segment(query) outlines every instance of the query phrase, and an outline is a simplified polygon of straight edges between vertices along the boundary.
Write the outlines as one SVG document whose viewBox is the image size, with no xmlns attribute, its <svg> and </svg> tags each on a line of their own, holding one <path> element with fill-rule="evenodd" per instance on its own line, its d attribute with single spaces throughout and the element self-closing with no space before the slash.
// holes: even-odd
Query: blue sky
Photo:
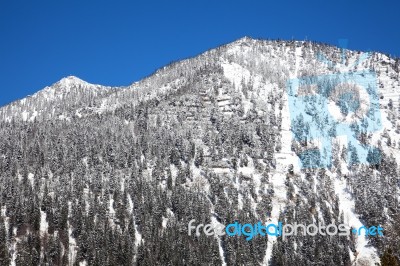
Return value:
<svg viewBox="0 0 400 266">
<path fill-rule="evenodd" d="M 338 39 L 348 38 L 348 48 L 360 50 L 375 50 L 394 55 L 400 56 L 400 21 L 398 17 L 400 6 L 398 1 L 288 1 L 212 1 L 208 0 L 196 1 L 127 1 L 119 0 L 111 1 L 39 0 L 35 1 L 1 0 L 0 8 L 0 106 L 33 93 L 68 75 L 74 75 L 89 82 L 107 85 L 127 85 L 148 75 L 158 68 L 174 61 L 196 55 L 208 49 L 227 43 L 244 36 L 249 36 L 259 38 L 313 40 L 338 45 Z"/>
</svg>

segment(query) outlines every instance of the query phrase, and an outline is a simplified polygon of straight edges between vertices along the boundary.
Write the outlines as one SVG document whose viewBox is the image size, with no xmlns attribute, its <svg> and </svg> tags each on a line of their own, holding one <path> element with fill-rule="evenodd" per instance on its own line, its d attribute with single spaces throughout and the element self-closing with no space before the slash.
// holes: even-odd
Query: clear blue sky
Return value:
<svg viewBox="0 0 400 266">
<path fill-rule="evenodd" d="M 0 0 L 0 106 L 26 96 L 69 75 L 75 75 L 89 82 L 107 85 L 127 85 L 148 75 L 158 68 L 170 62 L 196 55 L 210 48 L 227 43 L 244 36 L 260 38 L 312 40 L 335 44 L 342 38 L 348 38 L 348 48 L 362 50 L 376 50 L 400 57 L 400 1 L 368 1 L 284 1 L 221 1 L 215 0 L 189 1 L 131 1 L 47 0 L 28 1 L 14 0 Z"/>
</svg>

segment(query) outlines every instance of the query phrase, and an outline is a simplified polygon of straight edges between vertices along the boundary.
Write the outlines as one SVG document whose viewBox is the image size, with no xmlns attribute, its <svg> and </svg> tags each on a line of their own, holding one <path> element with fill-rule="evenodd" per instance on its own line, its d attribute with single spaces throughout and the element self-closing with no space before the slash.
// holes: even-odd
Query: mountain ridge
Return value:
<svg viewBox="0 0 400 266">
<path fill-rule="evenodd" d="M 58 84 L 66 87 L 71 86 L 84 86 L 82 87 L 98 86 L 110 88 L 114 88 L 125 89 L 135 88 L 141 84 L 147 82 L 145 81 L 154 77 L 155 76 L 160 75 L 165 71 L 176 65 L 184 64 L 187 61 L 198 57 L 199 56 L 205 56 L 209 53 L 211 53 L 218 50 L 231 48 L 235 46 L 249 45 L 266 44 L 270 44 L 285 45 L 289 44 L 300 45 L 311 45 L 313 44 L 320 45 L 338 50 L 343 49 L 334 45 L 320 42 L 310 41 L 291 40 L 269 39 L 263 39 L 253 38 L 248 36 L 244 36 L 234 41 L 219 46 L 206 51 L 194 56 L 191 56 L 187 58 L 172 62 L 166 65 L 159 68 L 152 73 L 145 77 L 126 86 L 106 86 L 98 84 L 93 84 L 83 80 L 76 76 L 72 75 L 67 76 L 62 78 L 51 85 L 39 90 L 34 94 L 32 96 L 45 89 L 53 86 Z M 394 63 L 395 58 L 390 57 L 386 54 L 378 52 L 372 52 L 371 56 L 375 55 L 380 56 L 384 56 L 388 57 L 390 63 Z M 0 109 L 16 102 L 21 101 L 31 96 L 29 95 L 24 98 L 17 100 L 5 105 L 0 107 Z M 344 49 L 351 52 L 364 53 L 361 51 Z"/>
</svg>

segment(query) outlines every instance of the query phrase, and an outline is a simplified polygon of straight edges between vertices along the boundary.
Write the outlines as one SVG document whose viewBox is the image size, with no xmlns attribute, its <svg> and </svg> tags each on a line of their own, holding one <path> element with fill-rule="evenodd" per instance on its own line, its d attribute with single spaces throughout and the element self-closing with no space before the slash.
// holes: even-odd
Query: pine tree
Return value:
<svg viewBox="0 0 400 266">
<path fill-rule="evenodd" d="M 381 266 L 399 266 L 400 264 L 400 263 L 399 259 L 394 256 L 391 249 L 387 249 L 381 257 L 380 259 L 381 261 Z"/>
<path fill-rule="evenodd" d="M 10 263 L 10 256 L 7 245 L 7 241 L 6 230 L 3 218 L 0 215 L 0 265 L 9 265 Z"/>
</svg>

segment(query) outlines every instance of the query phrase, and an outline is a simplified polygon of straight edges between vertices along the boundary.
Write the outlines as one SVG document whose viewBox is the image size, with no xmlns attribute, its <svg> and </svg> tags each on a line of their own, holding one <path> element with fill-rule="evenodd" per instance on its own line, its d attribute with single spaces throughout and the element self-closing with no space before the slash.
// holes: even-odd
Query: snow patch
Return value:
<svg viewBox="0 0 400 266">
<path fill-rule="evenodd" d="M 346 180 L 337 178 L 335 180 L 335 191 L 339 196 L 339 208 L 341 213 L 342 211 L 344 215 L 344 219 L 343 223 L 354 228 L 359 228 L 363 225 L 355 212 L 355 203 L 347 189 Z M 352 258 L 353 263 L 357 263 L 357 261 L 368 261 L 371 266 L 381 262 L 377 254 L 375 247 L 369 245 L 368 241 L 365 236 L 361 234 L 362 235 L 356 236 L 356 254 L 349 254 Z"/>
</svg>

